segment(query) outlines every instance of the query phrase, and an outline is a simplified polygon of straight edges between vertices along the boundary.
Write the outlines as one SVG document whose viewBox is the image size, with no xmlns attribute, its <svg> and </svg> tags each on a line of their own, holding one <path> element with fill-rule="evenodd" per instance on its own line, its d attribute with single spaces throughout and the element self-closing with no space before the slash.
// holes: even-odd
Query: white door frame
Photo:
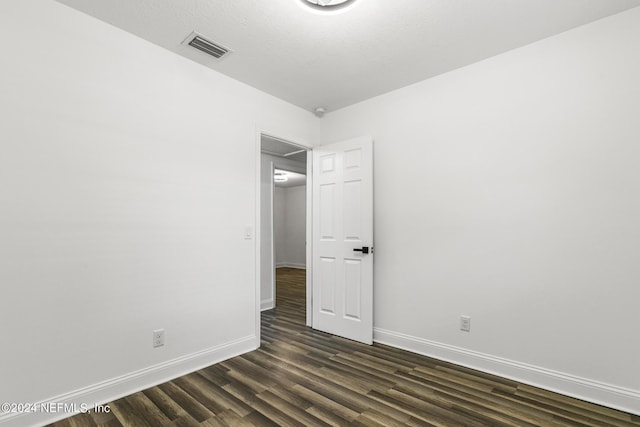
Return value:
<svg viewBox="0 0 640 427">
<path fill-rule="evenodd" d="M 256 348 L 260 346 L 261 310 L 261 263 L 266 260 L 261 260 L 261 165 L 261 139 L 262 135 L 270 136 L 309 150 L 307 156 L 307 188 L 306 235 L 307 242 L 306 249 L 306 326 L 312 326 L 312 245 L 312 211 L 311 207 L 312 197 L 312 145 L 306 141 L 284 135 L 280 132 L 276 132 L 262 128 L 256 127 L 255 166 L 255 209 L 254 240 L 255 274 L 254 281 L 256 306 L 255 310 L 256 316 L 255 322 Z M 275 277 L 273 282 L 275 287 Z M 275 296 L 275 289 L 273 295 Z"/>
<path fill-rule="evenodd" d="M 306 208 L 306 262 L 307 266 L 306 271 L 306 326 L 312 327 L 313 313 L 313 290 L 312 286 L 313 280 L 313 209 L 313 150 L 307 151 L 307 167 Z"/>
</svg>

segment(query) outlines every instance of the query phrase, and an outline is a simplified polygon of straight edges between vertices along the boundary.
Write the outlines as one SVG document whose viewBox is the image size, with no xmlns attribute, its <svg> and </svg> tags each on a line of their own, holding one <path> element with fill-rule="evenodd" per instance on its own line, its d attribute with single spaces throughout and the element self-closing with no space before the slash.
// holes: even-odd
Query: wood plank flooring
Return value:
<svg viewBox="0 0 640 427">
<path fill-rule="evenodd" d="M 109 403 L 112 413 L 75 416 L 51 425 L 55 427 L 94 426 L 276 426 L 337 426 L 348 425 L 371 426 L 617 426 L 640 426 L 640 417 L 577 400 L 501 378 L 382 345 L 367 346 L 309 329 L 305 325 L 305 299 L 304 270 L 284 269 L 277 270 L 277 308 L 262 314 L 262 345 L 260 349 L 174 380 Z"/>
</svg>

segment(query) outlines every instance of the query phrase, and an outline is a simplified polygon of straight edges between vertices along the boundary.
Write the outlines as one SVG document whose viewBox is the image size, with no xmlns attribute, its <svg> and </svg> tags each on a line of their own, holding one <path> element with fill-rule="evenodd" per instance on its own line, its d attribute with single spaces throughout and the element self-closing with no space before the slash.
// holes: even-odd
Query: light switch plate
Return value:
<svg viewBox="0 0 640 427">
<path fill-rule="evenodd" d="M 249 240 L 253 239 L 253 226 L 249 225 L 245 225 L 244 230 L 244 238 L 245 240 Z"/>
</svg>

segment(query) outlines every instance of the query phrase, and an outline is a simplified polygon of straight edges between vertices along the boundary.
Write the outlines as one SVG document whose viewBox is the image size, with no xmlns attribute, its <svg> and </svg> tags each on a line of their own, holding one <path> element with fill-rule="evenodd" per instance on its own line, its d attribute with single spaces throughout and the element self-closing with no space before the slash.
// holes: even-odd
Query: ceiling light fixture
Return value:
<svg viewBox="0 0 640 427">
<path fill-rule="evenodd" d="M 274 182 L 284 182 L 288 181 L 288 177 L 285 172 L 281 171 L 275 171 L 274 174 Z"/>
<path fill-rule="evenodd" d="M 355 2 L 355 0 L 300 0 L 305 4 L 310 7 L 316 10 L 327 12 L 343 9 L 349 6 Z"/>
</svg>

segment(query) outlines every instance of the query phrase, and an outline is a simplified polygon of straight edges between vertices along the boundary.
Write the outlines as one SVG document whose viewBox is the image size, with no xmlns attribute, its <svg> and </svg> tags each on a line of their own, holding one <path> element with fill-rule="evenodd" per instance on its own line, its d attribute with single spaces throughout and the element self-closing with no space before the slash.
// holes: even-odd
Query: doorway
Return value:
<svg viewBox="0 0 640 427">
<path fill-rule="evenodd" d="M 306 168 L 299 163 L 288 170 L 307 171 L 306 200 L 306 325 L 322 331 L 368 344 L 373 343 L 373 139 L 369 136 L 361 136 L 312 148 L 259 132 L 257 140 L 257 186 L 256 211 L 257 215 L 256 252 L 256 304 L 258 312 L 275 306 L 275 254 L 273 234 L 273 175 L 277 166 L 283 170 L 283 163 L 290 163 L 294 156 L 306 157 Z M 260 316 L 256 316 L 256 336 L 260 336 Z"/>
<path fill-rule="evenodd" d="M 260 260 L 258 272 L 259 290 L 259 304 L 261 312 L 276 307 L 276 268 L 293 268 L 306 271 L 305 276 L 309 274 L 307 241 L 310 230 L 309 220 L 308 171 L 310 164 L 307 160 L 309 147 L 262 132 L 259 133 L 260 155 L 259 163 L 260 167 L 259 226 L 259 240 Z M 306 317 L 310 319 L 310 295 L 307 291 Z M 275 182 L 276 173 L 280 182 Z"/>
</svg>

